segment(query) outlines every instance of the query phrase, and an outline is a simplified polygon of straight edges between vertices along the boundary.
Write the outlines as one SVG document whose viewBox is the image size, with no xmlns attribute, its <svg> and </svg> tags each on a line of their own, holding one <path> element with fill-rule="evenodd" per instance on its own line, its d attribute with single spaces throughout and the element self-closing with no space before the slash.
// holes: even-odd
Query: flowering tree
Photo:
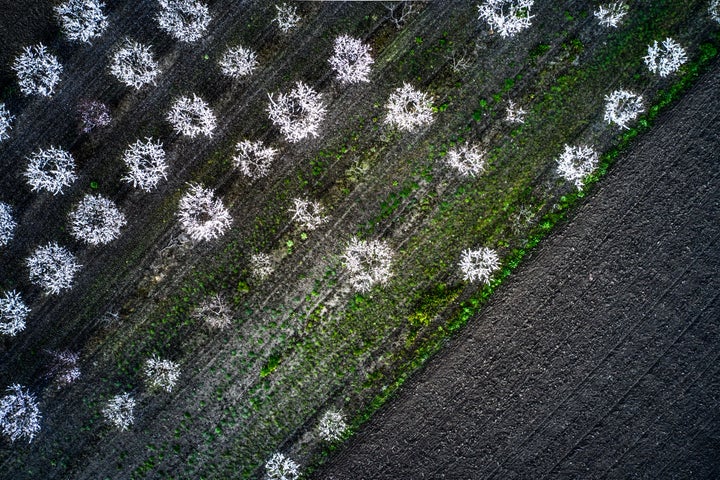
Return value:
<svg viewBox="0 0 720 480">
<path fill-rule="evenodd" d="M 175 385 L 180 375 L 180 369 L 178 364 L 169 360 L 161 359 L 154 355 L 146 361 L 144 369 L 144 374 L 149 387 L 155 389 L 161 389 L 167 392 L 171 392 Z"/>
<path fill-rule="evenodd" d="M 29 163 L 24 175 L 33 191 L 46 190 L 54 194 L 62 193 L 63 187 L 70 186 L 77 178 L 75 171 L 75 163 L 71 154 L 64 149 L 52 147 L 45 149 L 41 149 L 33 153 L 29 157 Z"/>
<path fill-rule="evenodd" d="M 274 272 L 274 268 L 271 256 L 265 253 L 258 253 L 252 255 L 250 259 L 250 264 L 252 271 L 252 275 L 258 279 L 263 280 L 267 278 Z"/>
<path fill-rule="evenodd" d="M 191 184 L 190 189 L 180 200 L 178 216 L 183 229 L 193 241 L 211 240 L 223 235 L 230 225 L 231 217 L 228 211 L 223 205 L 221 200 L 216 198 L 213 190 L 204 188 L 196 184 Z"/>
<path fill-rule="evenodd" d="M 424 93 L 414 89 L 408 83 L 404 83 L 402 87 L 396 89 L 390 96 L 386 105 L 387 112 L 386 123 L 405 131 L 412 131 L 421 126 L 426 125 L 432 122 L 432 97 Z"/>
<path fill-rule="evenodd" d="M 235 46 L 227 49 L 219 62 L 220 67 L 223 74 L 232 78 L 237 79 L 250 74 L 255 70 L 258 64 L 256 52 L 241 46 Z"/>
<path fill-rule="evenodd" d="M 265 463 L 266 479 L 271 480 L 296 480 L 299 476 L 299 465 L 295 462 L 281 453 L 276 453 Z"/>
<path fill-rule="evenodd" d="M 491 277 L 494 272 L 499 269 L 500 262 L 498 255 L 493 249 L 482 247 L 476 250 L 467 249 L 462 252 L 460 266 L 462 272 L 465 280 L 473 282 L 478 281 L 482 283 L 489 283 Z"/>
<path fill-rule="evenodd" d="M 22 386 L 17 384 L 12 384 L 7 390 L 8 394 L 0 399 L 0 428 L 3 434 L 8 437 L 13 442 L 21 438 L 27 438 L 28 442 L 32 441 L 34 437 L 40 429 L 40 420 L 41 416 L 35 396 Z"/>
<path fill-rule="evenodd" d="M 118 237 L 121 229 L 126 223 L 125 216 L 112 201 L 99 195 L 87 194 L 76 208 L 70 213 L 71 227 L 71 232 L 74 237 L 93 245 L 106 244 Z"/>
<path fill-rule="evenodd" d="M 23 94 L 28 95 L 37 94 L 43 96 L 51 96 L 54 92 L 55 87 L 60 79 L 60 75 L 63 69 L 56 56 L 47 52 L 45 46 L 41 44 L 25 47 L 23 53 L 16 58 L 12 67 L 15 71 L 18 77 L 20 88 Z"/>
<path fill-rule="evenodd" d="M 0 202 L 0 247 L 6 245 L 13 238 L 17 224 L 12 215 L 12 210 L 10 206 L 4 202 Z"/>
<path fill-rule="evenodd" d="M 393 253 L 391 249 L 387 243 L 377 240 L 368 241 L 352 238 L 346 248 L 343 258 L 345 266 L 350 276 L 349 281 L 355 289 L 360 292 L 368 292 L 374 285 L 386 283 L 392 275 L 391 268 Z"/>
<path fill-rule="evenodd" d="M 616 90 L 609 95 L 605 96 L 605 111 L 604 118 L 607 123 L 614 123 L 622 128 L 629 129 L 628 123 L 636 119 L 644 110 L 642 96 L 626 90 Z"/>
<path fill-rule="evenodd" d="M 605 27 L 617 27 L 621 22 L 623 17 L 628 13 L 629 9 L 628 5 L 620 0 L 606 5 L 601 5 L 593 12 L 599 23 Z"/>
<path fill-rule="evenodd" d="M 289 212 L 292 213 L 292 221 L 299 223 L 303 227 L 309 230 L 314 230 L 321 225 L 329 220 L 324 214 L 324 207 L 317 201 L 312 201 L 300 198 L 293 198 L 293 205 L 289 208 Z"/>
<path fill-rule="evenodd" d="M 557 160 L 557 165 L 558 173 L 569 182 L 573 182 L 578 189 L 582 191 L 583 185 L 583 179 L 588 175 L 594 171 L 598 164 L 599 157 L 593 148 L 585 145 L 575 146 L 570 146 L 566 144 L 564 151 Z"/>
<path fill-rule="evenodd" d="M 508 100 L 506 110 L 506 120 L 508 123 L 519 124 L 523 124 L 526 113 L 524 109 L 516 105 L 512 100 Z"/>
<path fill-rule="evenodd" d="M 481 5 L 477 5 L 479 17 L 490 25 L 491 31 L 495 30 L 503 37 L 511 37 L 523 30 L 531 26 L 531 19 L 530 10 L 534 3 L 534 0 L 487 0 Z"/>
<path fill-rule="evenodd" d="M 177 133 L 186 135 L 193 138 L 200 134 L 211 136 L 213 131 L 216 127 L 216 118 L 207 103 L 193 93 L 193 98 L 182 96 L 175 101 L 167 115 L 167 120 L 172 124 L 173 128 Z"/>
<path fill-rule="evenodd" d="M 485 154 L 475 145 L 469 145 L 466 144 L 459 147 L 453 148 L 448 151 L 445 160 L 448 165 L 458 171 L 461 176 L 469 176 L 473 177 L 483 172 L 485 168 Z"/>
<path fill-rule="evenodd" d="M 209 12 L 208 7 L 204 4 L 196 0 L 158 0 L 161 6 L 161 10 L 156 19 L 160 28 L 171 36 L 177 40 L 187 42 L 194 42 L 200 39 L 204 35 L 211 18 Z"/>
<path fill-rule="evenodd" d="M 12 123 L 15 118 L 6 108 L 5 103 L 0 103 L 0 142 L 10 137 L 9 136 L 9 132 L 12 128 Z"/>
<path fill-rule="evenodd" d="M 63 32 L 69 40 L 90 43 L 91 39 L 100 36 L 108 26 L 107 17 L 103 12 L 104 4 L 97 0 L 69 0 L 55 7 L 55 12 L 59 19 Z"/>
<path fill-rule="evenodd" d="M 687 60 L 687 55 L 685 49 L 676 41 L 668 37 L 660 45 L 655 40 L 653 44 L 648 46 L 648 54 L 643 58 L 648 69 L 653 73 L 659 74 L 661 77 L 665 77 L 677 71 Z"/>
<path fill-rule="evenodd" d="M 12 336 L 25 329 L 26 324 L 26 319 L 30 310 L 23 301 L 20 295 L 15 290 L 6 292 L 0 299 L 0 334 Z"/>
<path fill-rule="evenodd" d="M 284 3 L 281 5 L 275 5 L 277 12 L 276 16 L 273 21 L 277 23 L 280 29 L 285 33 L 297 26 L 301 19 L 301 18 L 297 13 L 297 8 Z"/>
<path fill-rule="evenodd" d="M 155 81 L 160 72 L 158 64 L 154 59 L 150 46 L 139 43 L 129 39 L 125 39 L 123 43 L 111 54 L 110 65 L 110 71 L 119 81 L 128 86 L 139 89 L 145 85 L 150 84 L 155 85 Z"/>
<path fill-rule="evenodd" d="M 134 398 L 128 393 L 124 393 L 112 397 L 108 402 L 102 412 L 107 421 L 122 431 L 127 430 L 134 422 L 134 409 L 136 402 Z"/>
<path fill-rule="evenodd" d="M 270 166 L 277 154 L 276 149 L 269 147 L 265 147 L 262 141 L 254 141 L 244 140 L 236 144 L 236 150 L 237 154 L 233 158 L 234 165 L 245 175 L 254 180 L 266 176 L 269 172 Z"/>
<path fill-rule="evenodd" d="M 348 83 L 369 82 L 370 67 L 374 62 L 369 53 L 371 48 L 357 39 L 344 34 L 337 37 L 334 42 L 334 52 L 329 61 L 330 65 L 336 72 L 336 78 L 342 83 Z"/>
<path fill-rule="evenodd" d="M 123 155 L 123 160 L 129 169 L 129 173 L 122 179 L 136 187 L 148 192 L 153 190 L 161 179 L 165 179 L 168 166 L 165 159 L 166 155 L 161 142 L 153 143 L 153 139 L 148 137 L 145 142 L 138 140 L 127 148 Z"/>
<path fill-rule="evenodd" d="M 708 12 L 711 18 L 717 22 L 720 23 L 720 0 L 711 0 L 711 1 L 708 8 Z"/>
<path fill-rule="evenodd" d="M 309 136 L 317 137 L 319 126 L 327 111 L 321 101 L 321 95 L 310 87 L 298 81 L 295 86 L 289 94 L 279 93 L 275 99 L 273 94 L 269 94 L 269 104 L 267 108 L 270 120 L 274 123 L 289 142 L 297 142 Z"/>
<path fill-rule="evenodd" d="M 109 108 L 101 102 L 88 100 L 81 100 L 78 105 L 78 112 L 82 125 L 82 132 L 87 133 L 91 132 L 94 128 L 107 126 L 111 121 L 112 119 Z"/>
<path fill-rule="evenodd" d="M 229 326 L 232 321 L 232 313 L 229 306 L 224 298 L 221 295 L 217 294 L 206 298 L 194 309 L 192 316 L 198 320 L 203 321 L 212 328 L 221 330 Z"/>
<path fill-rule="evenodd" d="M 332 409 L 325 412 L 325 413 L 320 419 L 317 429 L 320 437 L 327 441 L 333 441 L 340 440 L 347 429 L 347 425 L 343 413 L 337 410 Z"/>
<path fill-rule="evenodd" d="M 26 261 L 30 272 L 30 281 L 35 284 L 43 288 L 47 293 L 56 294 L 62 290 L 71 288 L 74 277 L 76 273 L 81 267 L 76 261 L 75 257 L 66 249 L 57 245 L 57 243 L 53 242 L 44 246 L 38 247 Z"/>
<path fill-rule="evenodd" d="M 58 389 L 71 384 L 79 378 L 81 374 L 78 364 L 79 360 L 79 354 L 68 350 L 62 351 L 47 351 L 52 356 L 52 360 L 46 376 L 48 378 L 52 378 L 57 385 Z"/>
</svg>

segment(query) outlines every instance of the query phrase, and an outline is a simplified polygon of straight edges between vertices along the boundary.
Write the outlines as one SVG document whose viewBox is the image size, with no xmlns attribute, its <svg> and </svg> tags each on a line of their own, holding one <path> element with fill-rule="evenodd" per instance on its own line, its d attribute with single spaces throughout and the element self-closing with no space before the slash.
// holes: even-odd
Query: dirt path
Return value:
<svg viewBox="0 0 720 480">
<path fill-rule="evenodd" d="M 720 251 L 718 244 L 720 209 L 720 122 L 717 93 L 720 88 L 720 68 L 717 64 L 678 105 L 661 117 L 654 129 L 628 152 L 567 224 L 557 229 L 498 292 L 483 313 L 474 319 L 366 425 L 313 478 L 323 479 L 516 478 L 717 478 L 720 473 L 718 457 L 720 324 Z"/>
</svg>

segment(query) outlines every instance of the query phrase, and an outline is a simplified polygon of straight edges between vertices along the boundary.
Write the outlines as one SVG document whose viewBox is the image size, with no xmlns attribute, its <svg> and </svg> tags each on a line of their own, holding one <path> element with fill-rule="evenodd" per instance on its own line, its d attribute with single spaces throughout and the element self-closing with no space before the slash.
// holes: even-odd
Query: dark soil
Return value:
<svg viewBox="0 0 720 480">
<path fill-rule="evenodd" d="M 720 164 L 717 153 L 720 149 L 720 66 L 716 64 L 680 103 L 660 118 L 653 130 L 624 155 L 568 223 L 558 228 L 495 294 L 491 302 L 419 372 L 311 478 L 325 479 L 516 478 L 716 478 L 720 477 L 720 271 Z"/>
</svg>

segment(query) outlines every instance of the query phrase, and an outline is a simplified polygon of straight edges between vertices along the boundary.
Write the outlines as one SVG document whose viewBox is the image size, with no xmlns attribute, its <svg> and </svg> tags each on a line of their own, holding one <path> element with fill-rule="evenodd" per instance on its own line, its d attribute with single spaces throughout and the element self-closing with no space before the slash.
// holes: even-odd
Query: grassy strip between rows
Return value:
<svg viewBox="0 0 720 480">
<path fill-rule="evenodd" d="M 669 89 L 659 91 L 655 103 L 638 120 L 635 126 L 624 133 L 617 145 L 601 156 L 599 165 L 595 172 L 586 178 L 584 190 L 571 193 L 562 197 L 554 210 L 546 214 L 529 233 L 525 247 L 512 250 L 504 260 L 504 265 L 493 281 L 467 300 L 462 303 L 443 328 L 439 328 L 416 352 L 413 358 L 398 368 L 396 379 L 386 386 L 352 422 L 347 433 L 346 439 L 359 429 L 381 407 L 392 398 L 409 377 L 431 357 L 440 350 L 446 341 L 456 332 L 463 328 L 472 317 L 478 314 L 493 292 L 511 273 L 521 262 L 523 258 L 551 232 L 554 226 L 563 221 L 584 196 L 589 189 L 605 175 L 618 158 L 640 134 L 647 132 L 653 125 L 658 115 L 681 97 L 709 67 L 712 61 L 717 57 L 719 38 L 716 34 L 713 43 L 701 44 L 698 58 L 684 67 L 684 73 Z M 341 443 L 329 445 L 305 471 L 305 475 L 312 473 L 327 456 L 331 452 L 341 447 Z"/>
</svg>

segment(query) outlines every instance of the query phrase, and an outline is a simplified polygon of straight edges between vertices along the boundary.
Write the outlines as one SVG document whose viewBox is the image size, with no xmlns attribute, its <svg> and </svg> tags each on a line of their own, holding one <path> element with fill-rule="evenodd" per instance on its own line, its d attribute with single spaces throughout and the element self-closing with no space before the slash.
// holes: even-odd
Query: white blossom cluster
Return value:
<svg viewBox="0 0 720 480">
<path fill-rule="evenodd" d="M 112 397 L 108 402 L 102 412 L 107 421 L 117 428 L 122 431 L 127 430 L 134 422 L 134 408 L 136 403 L 134 398 L 128 393 L 124 393 Z"/>
<path fill-rule="evenodd" d="M 229 306 L 224 298 L 221 295 L 217 294 L 202 300 L 198 306 L 194 309 L 192 314 L 193 318 L 203 321 L 212 328 L 221 330 L 229 326 L 232 322 L 232 313 Z"/>
<path fill-rule="evenodd" d="M 63 188 L 71 185 L 77 178 L 75 171 L 75 162 L 71 154 L 67 151 L 63 149 L 51 146 L 49 149 L 41 149 L 33 153 L 29 157 L 29 163 L 24 175 L 27 179 L 28 184 L 32 187 L 32 191 L 46 190 L 54 195 L 61 193 Z"/>
<path fill-rule="evenodd" d="M 575 146 L 570 146 L 566 144 L 563 152 L 557 160 L 557 166 L 558 172 L 563 178 L 569 182 L 573 182 L 578 189 L 582 191 L 583 185 L 583 179 L 588 175 L 594 171 L 598 164 L 599 158 L 598 153 L 591 147 L 585 145 Z"/>
<path fill-rule="evenodd" d="M 603 27 L 618 27 L 621 22 L 623 17 L 628 13 L 629 9 L 628 5 L 624 2 L 620 1 L 621 2 L 616 1 L 611 3 L 599 6 L 593 13 Z"/>
<path fill-rule="evenodd" d="M 167 120 L 172 124 L 173 128 L 177 133 L 186 135 L 193 138 L 200 134 L 211 136 L 216 126 L 216 117 L 205 101 L 193 93 L 192 99 L 186 96 L 182 96 L 175 101 L 167 115 Z"/>
<path fill-rule="evenodd" d="M 121 229 L 126 223 L 125 215 L 118 209 L 114 202 L 100 195 L 87 194 L 78 205 L 70 214 L 71 227 L 70 232 L 76 238 L 92 245 L 106 244 L 118 237 Z"/>
<path fill-rule="evenodd" d="M 405 131 L 412 131 L 421 126 L 426 125 L 432 122 L 432 98 L 425 93 L 414 89 L 410 84 L 404 83 L 402 87 L 397 88 L 390 96 L 386 104 L 387 116 L 384 122 Z"/>
<path fill-rule="evenodd" d="M 319 202 L 300 198 L 293 198 L 293 205 L 289 208 L 289 212 L 293 215 L 291 221 L 296 222 L 306 229 L 309 230 L 314 230 L 324 223 L 328 222 L 328 218 L 325 214 L 324 208 Z"/>
<path fill-rule="evenodd" d="M 483 4 L 477 5 L 479 17 L 490 25 L 491 31 L 496 31 L 503 37 L 511 37 L 523 30 L 531 26 L 531 19 L 530 10 L 534 3 L 534 0 L 486 0 Z"/>
<path fill-rule="evenodd" d="M 277 23 L 280 29 L 285 33 L 297 26 L 301 19 L 301 18 L 297 13 L 297 8 L 284 3 L 281 5 L 274 5 L 277 11 L 276 16 L 273 21 Z"/>
<path fill-rule="evenodd" d="M 485 154 L 479 150 L 479 146 L 466 144 L 459 147 L 453 148 L 448 151 L 445 160 L 448 165 L 458 171 L 461 176 L 469 176 L 473 177 L 483 172 L 485 168 Z"/>
<path fill-rule="evenodd" d="M 687 60 L 687 55 L 685 49 L 676 41 L 668 37 L 660 44 L 655 40 L 653 45 L 649 45 L 647 56 L 643 57 L 646 65 L 651 72 L 658 74 L 663 78 L 677 71 Z"/>
<path fill-rule="evenodd" d="M 270 147 L 265 147 L 262 141 L 254 141 L 244 140 L 236 144 L 236 150 L 237 154 L 233 157 L 233 163 L 243 174 L 254 180 L 266 176 L 269 172 L 270 166 L 277 154 L 277 150 Z"/>
<path fill-rule="evenodd" d="M 329 59 L 330 66 L 336 71 L 336 78 L 342 83 L 348 83 L 369 82 L 370 66 L 375 62 L 370 55 L 370 47 L 359 40 L 344 34 L 337 37 L 334 42 L 334 53 Z"/>
<path fill-rule="evenodd" d="M 177 40 L 187 42 L 194 42 L 200 39 L 204 34 L 211 19 L 207 5 L 196 0 L 159 0 L 161 10 L 156 18 L 159 27 L 164 31 Z"/>
<path fill-rule="evenodd" d="M 297 142 L 309 136 L 317 137 L 319 125 L 327 112 L 321 100 L 321 95 L 302 82 L 297 82 L 289 94 L 279 93 L 275 99 L 273 94 L 269 94 L 269 104 L 267 109 L 270 120 L 274 123 L 289 142 Z"/>
<path fill-rule="evenodd" d="M 103 12 L 104 4 L 97 0 L 69 0 L 55 7 L 55 11 L 60 21 L 63 33 L 72 41 L 78 41 L 86 43 L 90 43 L 93 38 L 99 37 L 108 26 L 107 17 Z"/>
<path fill-rule="evenodd" d="M 644 110 L 642 96 L 626 90 L 616 90 L 609 95 L 605 96 L 605 109 L 604 118 L 607 123 L 614 123 L 622 128 L 629 129 L 628 123 L 636 119 Z"/>
<path fill-rule="evenodd" d="M 145 362 L 144 373 L 147 382 L 150 388 L 162 389 L 167 392 L 171 392 L 177 382 L 180 375 L 180 369 L 178 364 L 169 360 L 161 359 L 154 355 Z"/>
<path fill-rule="evenodd" d="M 343 256 L 345 267 L 350 275 L 349 282 L 358 292 L 368 292 L 374 285 L 386 283 L 392 275 L 391 268 L 393 257 L 393 253 L 388 244 L 379 240 L 366 241 L 353 238 L 349 243 Z"/>
<path fill-rule="evenodd" d="M 40 429 L 40 422 L 41 416 L 35 396 L 22 386 L 17 384 L 12 384 L 7 390 L 8 394 L 0 399 L 0 428 L 3 434 L 13 442 L 24 437 L 30 442 Z"/>
<path fill-rule="evenodd" d="M 489 283 L 491 277 L 494 272 L 499 269 L 500 263 L 498 255 L 493 249 L 482 247 L 476 250 L 467 249 L 462 252 L 461 256 L 460 267 L 465 280 L 473 282 L 478 281 L 484 283 Z"/>
<path fill-rule="evenodd" d="M 0 103 L 0 142 L 10 137 L 9 136 L 9 132 L 12 128 L 12 123 L 15 118 L 6 108 L 5 103 Z"/>
<path fill-rule="evenodd" d="M 235 46 L 227 49 L 220 60 L 219 63 L 222 73 L 227 76 L 236 79 L 249 75 L 255 70 L 258 64 L 257 55 L 254 51 L 241 46 Z"/>
<path fill-rule="evenodd" d="M 104 104 L 98 101 L 82 100 L 78 106 L 78 111 L 82 125 L 82 131 L 87 134 L 97 127 L 101 127 L 106 126 L 110 123 L 112 119 L 109 108 Z"/>
<path fill-rule="evenodd" d="M 299 477 L 299 465 L 291 459 L 280 453 L 276 453 L 265 463 L 266 479 L 269 480 L 297 480 Z"/>
<path fill-rule="evenodd" d="M 54 358 L 48 372 L 47 377 L 52 378 L 59 388 L 69 385 L 76 381 L 82 375 L 78 365 L 79 359 L 79 354 L 68 350 L 62 351 L 53 351 L 47 352 Z"/>
<path fill-rule="evenodd" d="M 270 255 L 265 253 L 258 253 L 252 255 L 250 259 L 250 264 L 253 276 L 261 280 L 268 278 L 274 271 L 274 267 Z"/>
<path fill-rule="evenodd" d="M 14 219 L 12 213 L 12 208 L 7 204 L 3 202 L 0 202 L 0 247 L 6 245 L 14 236 L 16 226 L 17 228 L 17 223 Z"/>
<path fill-rule="evenodd" d="M 110 63 L 110 71 L 119 81 L 127 86 L 133 87 L 138 90 L 145 85 L 150 84 L 155 85 L 155 81 L 160 72 L 158 64 L 154 59 L 150 46 L 142 44 L 130 39 L 125 39 L 123 43 L 112 53 Z"/>
<path fill-rule="evenodd" d="M 332 409 L 326 411 L 320 419 L 317 429 L 321 438 L 327 441 L 335 441 L 340 440 L 347 429 L 347 425 L 343 413 L 340 411 Z"/>
<path fill-rule="evenodd" d="M 148 192 L 156 188 L 159 181 L 166 178 L 166 173 L 168 166 L 165 159 L 166 155 L 161 142 L 154 143 L 152 138 L 147 137 L 146 141 L 138 140 L 127 148 L 123 155 L 123 160 L 129 169 L 129 173 L 122 179 L 136 187 Z"/>
<path fill-rule="evenodd" d="M 26 320 L 30 310 L 23 301 L 19 293 L 13 290 L 6 292 L 0 298 L 0 334 L 12 336 L 25 329 L 26 324 Z"/>
<path fill-rule="evenodd" d="M 30 281 L 35 284 L 43 288 L 47 293 L 56 294 L 62 290 L 71 288 L 75 274 L 81 267 L 76 261 L 75 257 L 66 249 L 57 245 L 58 244 L 53 242 L 44 246 L 38 247 L 26 261 L 30 272 Z"/>
<path fill-rule="evenodd" d="M 516 105 L 514 101 L 508 99 L 506 110 L 506 116 L 505 118 L 508 123 L 517 124 L 523 124 L 525 119 L 526 111 L 521 107 Z"/>
<path fill-rule="evenodd" d="M 193 241 L 205 241 L 214 239 L 224 234 L 231 224 L 231 217 L 228 211 L 223 205 L 221 200 L 215 197 L 214 191 L 192 183 L 190 189 L 180 200 L 178 214 L 182 228 Z"/>
<path fill-rule="evenodd" d="M 43 96 L 51 96 L 54 92 L 55 87 L 59 81 L 63 68 L 59 62 L 57 57 L 47 52 L 45 46 L 40 44 L 24 47 L 24 52 L 16 58 L 12 67 L 17 74 L 20 88 L 23 94 L 28 95 L 37 94 Z"/>
<path fill-rule="evenodd" d="M 708 12 L 711 18 L 715 21 L 719 23 L 720 23 L 720 0 L 711 0 L 708 8 Z"/>
</svg>

